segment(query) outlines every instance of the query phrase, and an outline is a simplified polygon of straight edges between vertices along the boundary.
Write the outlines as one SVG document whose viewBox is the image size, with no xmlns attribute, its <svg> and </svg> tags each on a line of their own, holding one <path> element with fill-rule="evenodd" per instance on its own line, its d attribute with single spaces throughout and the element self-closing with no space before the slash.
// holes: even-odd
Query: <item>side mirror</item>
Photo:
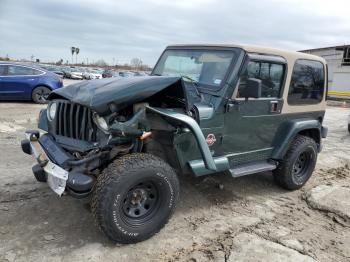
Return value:
<svg viewBox="0 0 350 262">
<path fill-rule="evenodd" d="M 241 97 L 243 97 L 247 99 L 250 98 L 259 98 L 261 97 L 262 85 L 262 81 L 259 79 L 254 78 L 251 78 L 247 79 L 246 87 L 244 90 L 243 95 L 241 92 Z"/>
</svg>

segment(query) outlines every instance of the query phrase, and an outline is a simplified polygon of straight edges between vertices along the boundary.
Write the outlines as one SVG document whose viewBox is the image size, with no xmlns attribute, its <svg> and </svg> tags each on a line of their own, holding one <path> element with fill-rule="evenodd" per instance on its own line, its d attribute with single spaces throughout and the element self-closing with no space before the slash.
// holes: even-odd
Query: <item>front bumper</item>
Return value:
<svg viewBox="0 0 350 262">
<path fill-rule="evenodd" d="M 33 171 L 36 175 L 36 178 L 42 182 L 46 180 L 49 186 L 54 192 L 60 196 L 64 193 L 69 174 L 66 170 L 55 164 L 50 160 L 46 153 L 43 149 L 38 141 L 39 137 L 38 132 L 33 132 L 29 131 L 25 133 L 26 139 L 21 142 L 23 152 L 28 153 L 34 156 L 38 162 L 39 166 L 36 165 L 33 169 Z M 40 171 L 40 167 L 42 168 L 44 172 Z"/>
<path fill-rule="evenodd" d="M 79 161 L 75 161 L 52 139 L 48 135 L 44 135 L 40 138 L 40 132 L 35 130 L 30 130 L 25 132 L 26 139 L 21 141 L 21 146 L 24 153 L 32 155 L 37 161 L 39 163 L 33 166 L 33 173 L 37 180 L 41 182 L 46 182 L 53 191 L 60 196 L 66 191 L 75 197 L 80 198 L 87 196 L 90 192 L 96 179 L 83 173 L 85 162 L 81 160 Z M 70 167 L 74 164 L 74 168 Z"/>
</svg>

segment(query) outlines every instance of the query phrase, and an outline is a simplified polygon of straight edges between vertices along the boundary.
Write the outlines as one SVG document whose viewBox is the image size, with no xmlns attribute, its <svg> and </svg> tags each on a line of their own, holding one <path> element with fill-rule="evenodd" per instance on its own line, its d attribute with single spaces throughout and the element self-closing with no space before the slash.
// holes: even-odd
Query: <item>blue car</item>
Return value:
<svg viewBox="0 0 350 262">
<path fill-rule="evenodd" d="M 51 91 L 63 87 L 63 81 L 61 77 L 47 70 L 30 65 L 25 65 L 14 63 L 0 62 L 0 100 L 30 100 L 42 104 L 47 102 L 47 98 Z"/>
</svg>

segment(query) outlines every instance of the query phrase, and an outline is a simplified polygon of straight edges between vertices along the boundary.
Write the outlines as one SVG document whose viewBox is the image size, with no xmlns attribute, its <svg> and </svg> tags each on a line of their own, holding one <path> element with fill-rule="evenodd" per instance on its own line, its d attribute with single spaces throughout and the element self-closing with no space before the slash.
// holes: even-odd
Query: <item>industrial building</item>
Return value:
<svg viewBox="0 0 350 262">
<path fill-rule="evenodd" d="M 350 99 L 350 45 L 344 45 L 340 46 L 336 46 L 320 48 L 299 51 L 306 53 L 316 55 L 322 57 L 327 61 L 328 65 L 328 93 L 329 97 L 340 98 L 345 98 Z"/>
</svg>

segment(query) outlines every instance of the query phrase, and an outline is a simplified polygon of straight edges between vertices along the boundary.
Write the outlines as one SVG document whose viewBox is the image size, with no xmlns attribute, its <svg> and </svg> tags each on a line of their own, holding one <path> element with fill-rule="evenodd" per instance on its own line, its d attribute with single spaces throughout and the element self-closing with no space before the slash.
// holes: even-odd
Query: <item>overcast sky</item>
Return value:
<svg viewBox="0 0 350 262">
<path fill-rule="evenodd" d="M 28 58 L 32 55 L 45 61 L 56 61 L 61 58 L 71 61 L 70 46 L 78 46 L 81 50 L 78 61 L 89 59 L 89 63 L 103 58 L 108 63 L 116 62 L 121 63 L 129 62 L 132 57 L 140 57 L 146 64 L 153 65 L 162 51 L 167 45 L 181 43 L 243 43 L 272 46 L 292 50 L 296 50 L 335 45 L 350 44 L 350 0 L 344 0 L 219 0 L 132 0 L 126 1 L 110 0 L 0 0 L 0 56 L 8 55 L 13 58 Z"/>
</svg>

